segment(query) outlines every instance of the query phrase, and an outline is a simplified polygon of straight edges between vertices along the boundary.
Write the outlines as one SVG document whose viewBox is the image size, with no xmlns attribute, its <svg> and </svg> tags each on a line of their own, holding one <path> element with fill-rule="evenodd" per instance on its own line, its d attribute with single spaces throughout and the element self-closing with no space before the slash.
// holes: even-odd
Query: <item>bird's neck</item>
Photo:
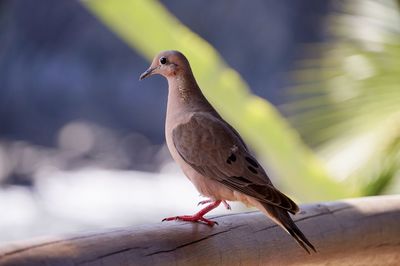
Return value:
<svg viewBox="0 0 400 266">
<path fill-rule="evenodd" d="M 203 94 L 196 81 L 192 73 L 190 72 L 183 75 L 178 75 L 172 78 L 168 79 L 169 90 L 168 97 L 168 107 L 173 106 L 177 111 L 192 112 L 201 111 L 205 112 L 210 111 L 214 111 L 214 108 L 210 104 Z"/>
</svg>

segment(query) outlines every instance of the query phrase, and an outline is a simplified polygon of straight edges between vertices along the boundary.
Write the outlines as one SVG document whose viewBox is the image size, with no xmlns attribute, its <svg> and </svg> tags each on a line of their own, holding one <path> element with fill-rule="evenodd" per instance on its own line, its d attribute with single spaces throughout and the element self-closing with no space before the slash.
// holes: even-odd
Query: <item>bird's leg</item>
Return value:
<svg viewBox="0 0 400 266">
<path fill-rule="evenodd" d="M 214 201 L 210 204 L 195 214 L 193 215 L 188 215 L 169 217 L 162 220 L 163 221 L 168 221 L 177 220 L 195 222 L 203 222 L 210 226 L 212 226 L 219 223 L 207 219 L 203 216 L 215 208 L 219 206 L 222 201 L 220 200 L 216 200 L 218 201 Z"/>
<path fill-rule="evenodd" d="M 207 199 L 209 200 L 204 200 L 199 202 L 198 205 L 199 207 L 199 205 L 203 205 L 207 203 L 210 203 L 215 202 L 211 199 Z M 222 202 L 227 210 L 231 210 L 231 206 L 228 204 L 226 200 L 222 200 Z"/>
</svg>

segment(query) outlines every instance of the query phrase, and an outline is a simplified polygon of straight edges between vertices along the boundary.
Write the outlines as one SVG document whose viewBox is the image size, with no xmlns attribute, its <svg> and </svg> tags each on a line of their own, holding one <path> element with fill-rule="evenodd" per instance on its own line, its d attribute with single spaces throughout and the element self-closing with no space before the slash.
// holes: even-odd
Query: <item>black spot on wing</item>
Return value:
<svg viewBox="0 0 400 266">
<path fill-rule="evenodd" d="M 236 156 L 233 154 L 231 154 L 228 158 L 226 162 L 229 164 L 231 164 L 231 163 L 236 161 Z"/>
<path fill-rule="evenodd" d="M 252 173 L 257 174 L 258 173 L 256 169 L 255 170 L 252 166 L 248 166 L 248 168 Z"/>
<path fill-rule="evenodd" d="M 249 184 L 252 182 L 247 179 L 243 177 L 239 176 L 233 176 L 231 177 L 239 181 L 244 183 Z"/>
<path fill-rule="evenodd" d="M 257 162 L 251 158 L 249 157 L 245 157 L 246 161 L 254 167 L 257 168 L 259 167 Z"/>
</svg>

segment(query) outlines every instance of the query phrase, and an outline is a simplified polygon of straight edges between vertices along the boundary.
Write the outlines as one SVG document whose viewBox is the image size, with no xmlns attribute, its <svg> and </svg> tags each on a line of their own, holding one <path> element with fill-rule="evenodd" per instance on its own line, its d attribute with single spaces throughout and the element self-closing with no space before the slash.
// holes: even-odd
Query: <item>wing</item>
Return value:
<svg viewBox="0 0 400 266">
<path fill-rule="evenodd" d="M 248 151 L 238 133 L 231 128 L 226 122 L 207 113 L 194 113 L 187 123 L 181 124 L 174 128 L 172 134 L 173 143 L 181 157 L 198 172 L 205 176 L 216 180 L 231 189 L 239 191 L 262 202 L 272 204 L 282 208 L 292 213 L 298 212 L 298 206 L 289 198 L 274 187 L 268 177 L 264 170 L 257 161 Z"/>
</svg>

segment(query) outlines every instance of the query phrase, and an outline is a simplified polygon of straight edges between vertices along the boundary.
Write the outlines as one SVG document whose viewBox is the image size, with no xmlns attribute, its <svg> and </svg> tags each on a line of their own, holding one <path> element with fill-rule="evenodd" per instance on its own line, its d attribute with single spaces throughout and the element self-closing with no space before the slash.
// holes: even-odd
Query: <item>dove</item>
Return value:
<svg viewBox="0 0 400 266">
<path fill-rule="evenodd" d="M 316 252 L 315 248 L 296 225 L 288 213 L 295 214 L 300 210 L 297 204 L 277 189 L 272 183 L 264 169 L 250 152 L 245 143 L 237 131 L 219 115 L 203 94 L 196 81 L 187 58 L 180 51 L 161 51 L 153 60 L 149 68 L 138 78 L 142 80 L 152 75 L 159 74 L 166 78 L 168 82 L 168 98 L 166 116 L 165 133 L 167 146 L 173 158 L 187 177 L 201 194 L 210 199 L 202 201 L 198 204 L 209 204 L 194 215 L 185 215 L 166 218 L 162 221 L 182 220 L 180 221 L 199 222 L 212 226 L 217 223 L 203 216 L 223 203 L 227 209 L 231 209 L 227 201 L 239 201 L 249 206 L 254 206 L 265 214 L 292 236 L 299 245 L 309 253 L 309 248 Z"/>
</svg>

